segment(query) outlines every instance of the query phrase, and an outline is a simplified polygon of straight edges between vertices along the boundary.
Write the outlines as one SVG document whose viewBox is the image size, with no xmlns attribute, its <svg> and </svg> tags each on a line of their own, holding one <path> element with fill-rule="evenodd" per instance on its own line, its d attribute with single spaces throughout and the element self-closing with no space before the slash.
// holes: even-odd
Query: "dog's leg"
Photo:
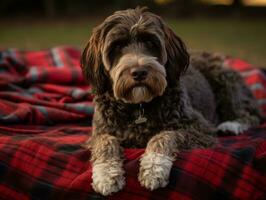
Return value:
<svg viewBox="0 0 266 200">
<path fill-rule="evenodd" d="M 140 160 L 140 167 L 139 174 L 138 178 L 141 185 L 148 189 L 152 190 L 156 189 L 160 187 L 165 187 L 168 183 L 168 181 L 172 164 L 175 158 L 175 154 L 177 150 L 177 144 L 178 140 L 183 140 L 183 136 L 174 131 L 164 131 L 151 138 L 147 145 L 145 152 Z"/>
<path fill-rule="evenodd" d="M 217 129 L 224 132 L 229 132 L 237 135 L 238 134 L 242 133 L 246 130 L 252 126 L 258 125 L 260 120 L 259 119 L 260 113 L 256 102 L 250 91 L 244 83 L 242 79 L 238 73 L 227 69 L 224 70 L 220 70 L 220 73 L 216 75 L 218 75 L 218 79 L 220 79 L 220 83 L 216 85 L 218 88 L 216 95 L 217 103 L 217 111 L 219 115 L 220 120 L 222 123 L 218 125 Z"/>
<path fill-rule="evenodd" d="M 124 171 L 122 167 L 123 163 L 121 156 L 122 150 L 118 141 L 115 137 L 107 134 L 99 135 L 93 137 L 89 144 L 89 148 L 91 149 L 92 173 L 92 186 L 95 191 L 100 193 L 103 195 L 108 195 L 112 193 L 116 192 L 122 189 L 125 184 Z"/>
</svg>

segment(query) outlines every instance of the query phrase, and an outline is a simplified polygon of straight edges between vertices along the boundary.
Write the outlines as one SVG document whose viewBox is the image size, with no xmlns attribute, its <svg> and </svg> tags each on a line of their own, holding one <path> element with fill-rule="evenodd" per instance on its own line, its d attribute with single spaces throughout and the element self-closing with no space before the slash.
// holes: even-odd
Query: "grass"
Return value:
<svg viewBox="0 0 266 200">
<path fill-rule="evenodd" d="M 197 20 L 193 21 L 170 21 L 170 24 L 177 33 L 184 39 L 186 43 L 189 48 L 194 49 L 221 52 L 226 54 L 243 58 L 258 66 L 266 67 L 266 29 L 265 22 L 259 20 L 257 21 L 224 20 L 223 20 Z"/>
<path fill-rule="evenodd" d="M 193 49 L 209 51 L 221 52 L 226 54 L 243 58 L 258 66 L 266 67 L 266 39 L 266 28 L 264 20 L 255 20 L 249 21 L 237 19 L 203 19 L 175 20 L 171 19 L 166 21 L 182 39 L 183 38 L 189 49 Z M 50 21 L 25 21 L 12 22 L 4 21 L 0 22 L 1 29 L 0 34 L 0 48 L 16 48 L 28 50 L 35 50 L 48 48 L 60 45 L 72 45 L 81 48 L 84 46 L 89 36 L 93 26 L 97 24 L 97 20 L 85 19 L 73 21 L 62 20 Z"/>
</svg>

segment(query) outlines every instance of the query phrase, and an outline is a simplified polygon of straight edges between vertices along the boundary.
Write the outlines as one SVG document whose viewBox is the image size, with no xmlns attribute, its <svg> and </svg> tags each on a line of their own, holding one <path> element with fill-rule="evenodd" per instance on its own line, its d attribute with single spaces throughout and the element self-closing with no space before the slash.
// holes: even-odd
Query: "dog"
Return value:
<svg viewBox="0 0 266 200">
<path fill-rule="evenodd" d="M 119 11 L 108 17 L 99 26 L 95 27 L 81 57 L 81 66 L 84 76 L 92 86 L 96 94 L 94 99 L 95 109 L 92 134 L 86 146 L 91 152 L 92 174 L 92 186 L 95 191 L 105 195 L 109 195 L 122 189 L 125 184 L 122 153 L 124 147 L 146 148 L 140 160 L 138 179 L 141 185 L 148 189 L 153 190 L 167 185 L 172 164 L 179 151 L 195 148 L 204 148 L 209 147 L 216 143 L 215 133 L 219 132 L 239 134 L 251 127 L 259 124 L 260 114 L 257 104 L 251 93 L 245 85 L 239 74 L 228 68 L 224 63 L 225 57 L 214 53 L 197 53 L 189 54 L 184 43 L 166 24 L 159 16 L 150 12 L 145 8 L 138 8 Z"/>
</svg>

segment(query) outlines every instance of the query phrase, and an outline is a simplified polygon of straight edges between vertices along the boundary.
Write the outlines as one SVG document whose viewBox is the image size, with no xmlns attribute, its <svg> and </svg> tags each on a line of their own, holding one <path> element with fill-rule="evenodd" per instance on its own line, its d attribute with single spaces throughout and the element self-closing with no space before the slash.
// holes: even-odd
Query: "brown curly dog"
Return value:
<svg viewBox="0 0 266 200">
<path fill-rule="evenodd" d="M 259 123 L 259 112 L 256 102 L 238 74 L 223 65 L 224 57 L 218 55 L 205 53 L 189 55 L 183 42 L 163 21 L 160 17 L 142 8 L 135 8 L 116 12 L 94 29 L 91 37 L 82 55 L 81 64 L 85 78 L 89 81 L 96 91 L 95 104 L 95 114 L 93 120 L 93 131 L 90 141 L 86 144 L 91 153 L 93 187 L 95 191 L 105 195 L 121 190 L 125 184 L 122 153 L 122 147 L 146 147 L 146 151 L 140 160 L 140 168 L 138 178 L 141 185 L 151 190 L 167 185 L 172 164 L 178 151 L 186 149 L 208 147 L 215 143 L 215 137 L 211 134 L 217 130 L 238 134 Z"/>
</svg>

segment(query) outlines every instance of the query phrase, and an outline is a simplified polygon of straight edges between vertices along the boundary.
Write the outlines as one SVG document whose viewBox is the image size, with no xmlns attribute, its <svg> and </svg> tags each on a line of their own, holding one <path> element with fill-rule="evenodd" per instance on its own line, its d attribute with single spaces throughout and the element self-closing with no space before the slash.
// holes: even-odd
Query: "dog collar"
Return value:
<svg viewBox="0 0 266 200">
<path fill-rule="evenodd" d="M 142 124 L 147 122 L 147 118 L 145 117 L 144 116 L 144 109 L 142 104 L 139 104 L 139 113 L 138 117 L 135 121 L 136 124 Z"/>
</svg>

